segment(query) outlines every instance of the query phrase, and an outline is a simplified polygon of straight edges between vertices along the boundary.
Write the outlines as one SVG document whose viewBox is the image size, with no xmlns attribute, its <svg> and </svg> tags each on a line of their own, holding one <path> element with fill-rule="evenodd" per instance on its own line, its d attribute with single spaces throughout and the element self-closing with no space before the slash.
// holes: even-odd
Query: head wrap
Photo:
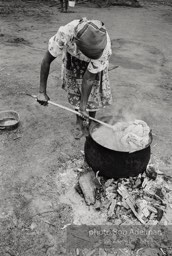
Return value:
<svg viewBox="0 0 172 256">
<path fill-rule="evenodd" d="M 81 20 L 75 29 L 75 40 L 76 44 L 81 52 L 89 58 L 92 59 L 96 59 L 100 58 L 106 46 L 107 42 L 107 37 L 106 30 L 103 23 L 101 21 L 95 20 L 87 20 L 86 18 Z"/>
</svg>

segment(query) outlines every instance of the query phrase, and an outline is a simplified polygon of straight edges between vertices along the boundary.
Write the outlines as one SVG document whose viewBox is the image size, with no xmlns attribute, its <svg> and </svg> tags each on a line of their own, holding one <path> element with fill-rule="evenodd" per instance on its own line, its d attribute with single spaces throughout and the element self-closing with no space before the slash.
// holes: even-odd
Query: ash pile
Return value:
<svg viewBox="0 0 172 256">
<path fill-rule="evenodd" d="M 107 217 L 107 221 L 115 225 L 136 225 L 140 224 L 147 225 L 155 225 L 159 224 L 166 225 L 172 224 L 172 177 L 166 175 L 159 170 L 153 165 L 149 164 L 145 172 L 137 176 L 137 177 L 121 178 L 117 180 L 111 179 L 106 180 L 102 177 L 99 177 L 97 172 L 96 175 L 89 166 L 85 167 L 80 172 L 78 176 L 78 182 L 75 188 L 80 195 L 83 196 L 87 205 L 92 205 L 98 211 L 104 212 Z"/>
</svg>

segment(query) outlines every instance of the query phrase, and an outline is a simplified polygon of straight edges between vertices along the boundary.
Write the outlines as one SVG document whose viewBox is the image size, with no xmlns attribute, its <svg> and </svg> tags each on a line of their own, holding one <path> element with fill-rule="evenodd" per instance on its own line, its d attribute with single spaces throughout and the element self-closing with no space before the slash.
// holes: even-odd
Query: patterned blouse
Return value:
<svg viewBox="0 0 172 256">
<path fill-rule="evenodd" d="M 79 23 L 79 19 L 71 22 L 64 26 L 61 26 L 57 32 L 54 36 L 50 38 L 48 46 L 49 51 L 52 56 L 56 57 L 62 54 L 62 59 L 64 60 L 66 53 L 67 52 L 68 52 L 73 56 L 79 59 L 84 61 L 89 62 L 88 66 L 87 68 L 90 73 L 94 73 L 95 74 L 100 72 L 107 68 L 109 64 L 109 59 L 111 54 L 112 54 L 110 37 L 109 36 L 107 32 L 107 44 L 100 58 L 95 60 L 94 59 L 90 59 L 83 54 L 77 47 L 76 43 L 74 42 L 75 28 L 78 24 Z"/>
</svg>

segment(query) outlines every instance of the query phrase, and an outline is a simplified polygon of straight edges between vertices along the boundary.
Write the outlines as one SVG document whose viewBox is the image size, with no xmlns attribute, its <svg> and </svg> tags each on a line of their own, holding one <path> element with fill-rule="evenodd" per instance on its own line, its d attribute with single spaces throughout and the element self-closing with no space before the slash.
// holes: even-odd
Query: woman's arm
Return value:
<svg viewBox="0 0 172 256">
<path fill-rule="evenodd" d="M 41 64 L 40 75 L 40 82 L 39 93 L 37 97 L 37 100 L 40 104 L 45 105 L 46 105 L 49 98 L 46 92 L 47 86 L 47 82 L 49 74 L 50 66 L 51 62 L 55 59 L 49 52 L 48 50 L 47 52 L 46 52 Z"/>
<path fill-rule="evenodd" d="M 40 75 L 40 87 L 39 92 L 42 93 L 46 93 L 47 84 L 47 80 L 49 75 L 49 71 L 51 62 L 56 58 L 52 56 L 49 52 L 48 50 L 47 52 L 46 52 L 41 64 Z"/>
<path fill-rule="evenodd" d="M 45 55 L 42 61 L 40 73 L 40 82 L 39 93 L 37 99 L 40 104 L 46 105 L 49 98 L 48 97 L 46 93 L 48 76 L 49 76 L 50 65 L 53 60 L 60 55 L 61 55 L 64 47 L 71 38 L 72 36 L 73 38 L 73 31 L 75 26 L 76 21 L 72 21 L 74 22 L 69 23 L 66 25 L 59 28 L 57 33 L 55 35 L 50 38 L 48 45 L 48 50 Z"/>
<path fill-rule="evenodd" d="M 87 112 L 86 114 L 86 109 L 88 100 L 93 84 L 96 77 L 96 74 L 90 73 L 87 69 L 83 77 L 83 80 L 81 90 L 81 96 L 80 109 L 81 113 L 85 116 L 88 116 Z"/>
</svg>

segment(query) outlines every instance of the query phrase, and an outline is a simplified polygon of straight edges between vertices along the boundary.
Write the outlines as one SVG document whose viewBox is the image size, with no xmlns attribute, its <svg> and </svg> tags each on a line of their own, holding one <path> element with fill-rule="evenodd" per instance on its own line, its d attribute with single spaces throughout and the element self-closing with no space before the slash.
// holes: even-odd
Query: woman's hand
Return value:
<svg viewBox="0 0 172 256">
<path fill-rule="evenodd" d="M 43 92 L 39 92 L 38 96 L 37 97 L 37 102 L 44 106 L 48 105 L 48 100 L 50 100 L 49 96 L 45 93 Z"/>
<path fill-rule="evenodd" d="M 84 119 L 88 119 L 89 117 L 89 115 L 87 111 L 82 109 L 81 107 L 79 110 L 79 114 L 80 113 L 82 118 Z"/>
</svg>

